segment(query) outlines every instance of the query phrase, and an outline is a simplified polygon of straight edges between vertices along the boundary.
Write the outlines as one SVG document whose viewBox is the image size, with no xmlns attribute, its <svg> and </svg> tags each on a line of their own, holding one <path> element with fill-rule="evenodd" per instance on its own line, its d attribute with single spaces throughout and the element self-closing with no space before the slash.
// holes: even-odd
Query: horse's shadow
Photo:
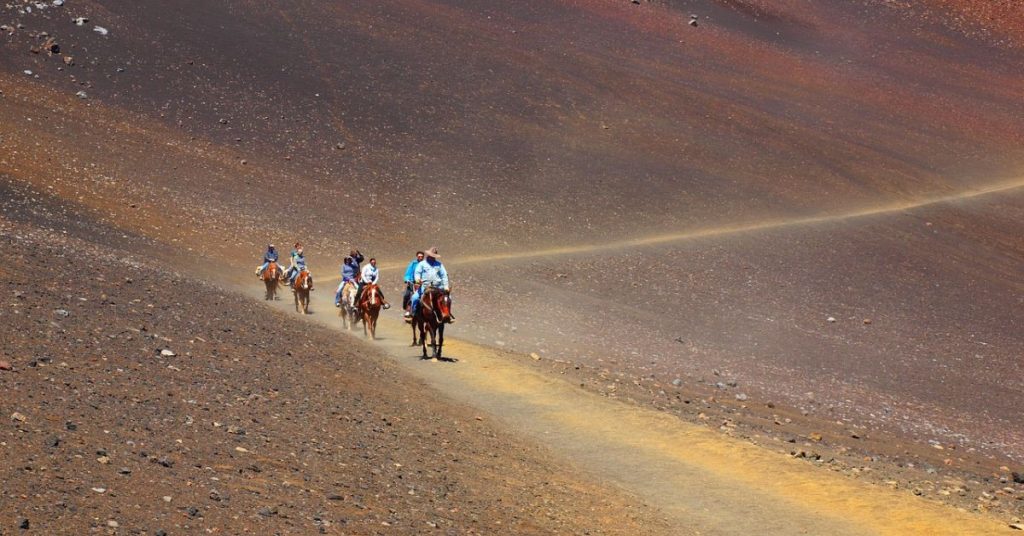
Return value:
<svg viewBox="0 0 1024 536">
<path fill-rule="evenodd" d="M 426 356 L 419 355 L 418 358 L 422 361 L 434 361 L 448 363 L 456 363 L 460 361 L 456 358 L 445 356 L 440 357 Z"/>
</svg>

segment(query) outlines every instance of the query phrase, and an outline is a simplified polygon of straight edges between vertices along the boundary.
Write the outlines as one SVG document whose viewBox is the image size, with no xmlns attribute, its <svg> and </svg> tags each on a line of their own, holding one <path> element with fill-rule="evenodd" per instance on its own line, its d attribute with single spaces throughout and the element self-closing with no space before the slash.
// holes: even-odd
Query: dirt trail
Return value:
<svg viewBox="0 0 1024 536">
<path fill-rule="evenodd" d="M 497 351 L 451 338 L 446 341 L 446 355 L 457 359 L 456 364 L 418 360 L 418 349 L 409 348 L 410 331 L 390 314 L 380 322 L 378 346 L 396 362 L 452 399 L 471 405 L 545 447 L 595 479 L 616 484 L 662 510 L 681 534 L 873 534 L 986 535 L 1010 532 L 1006 524 L 915 498 L 906 491 L 889 490 L 846 478 L 655 411 L 627 405 L 588 393 L 557 378 L 549 377 L 502 358 Z M 340 324 L 327 291 L 316 295 L 310 319 L 339 329 Z M 280 306 L 291 307 L 289 300 Z"/>
<path fill-rule="evenodd" d="M 584 255 L 623 249 L 674 243 L 689 240 L 816 224 L 835 222 L 907 211 L 928 206 L 969 200 L 974 198 L 1016 190 L 1024 187 L 1024 179 L 1018 178 L 948 195 L 914 200 L 883 203 L 876 206 L 849 211 L 805 217 L 772 219 L 756 222 L 717 226 L 634 238 L 597 244 L 586 244 L 530 250 L 518 250 L 513 253 L 484 254 L 464 256 L 446 260 L 447 265 L 463 265 L 512 260 L 518 260 L 575 255 Z M 404 270 L 405 263 L 380 263 L 380 269 L 387 271 Z M 340 280 L 339 276 L 321 278 L 322 281 L 335 282 Z"/>
</svg>

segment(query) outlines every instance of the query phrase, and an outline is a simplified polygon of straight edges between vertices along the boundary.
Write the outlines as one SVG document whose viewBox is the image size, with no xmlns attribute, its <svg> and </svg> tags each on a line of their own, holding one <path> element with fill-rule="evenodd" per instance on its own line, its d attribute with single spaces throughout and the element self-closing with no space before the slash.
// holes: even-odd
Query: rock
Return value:
<svg viewBox="0 0 1024 536">
<path fill-rule="evenodd" d="M 244 435 L 247 433 L 244 429 L 234 425 L 231 425 L 227 427 L 227 432 L 232 434 L 239 435 Z"/>
<path fill-rule="evenodd" d="M 104 36 L 108 35 L 109 31 L 105 28 L 101 26 L 94 26 L 93 30 L 97 33 L 103 36 Z"/>
<path fill-rule="evenodd" d="M 829 323 L 836 323 L 837 321 L 835 317 L 830 316 L 825 320 Z"/>
<path fill-rule="evenodd" d="M 88 94 L 83 90 L 76 93 L 76 96 L 81 99 L 83 99 L 83 100 L 88 98 Z"/>
<path fill-rule="evenodd" d="M 333 147 L 337 150 L 343 150 L 346 148 L 346 144 L 344 143 L 338 143 Z"/>
<path fill-rule="evenodd" d="M 682 386 L 683 382 L 681 378 L 676 378 L 672 380 L 671 384 L 676 387 L 678 387 Z"/>
<path fill-rule="evenodd" d="M 1013 482 L 1019 484 L 1024 484 L 1024 474 L 1017 472 L 1012 472 L 1011 474 Z"/>
<path fill-rule="evenodd" d="M 61 317 L 66 318 L 70 316 L 70 312 L 64 309 L 57 309 L 53 312 L 57 315 Z"/>
<path fill-rule="evenodd" d="M 327 495 L 328 500 L 336 501 L 340 501 L 344 500 L 344 496 L 340 494 L 334 493 Z"/>
<path fill-rule="evenodd" d="M 735 395 L 736 400 L 741 401 L 747 401 L 749 396 L 743 393 L 739 393 Z"/>
<path fill-rule="evenodd" d="M 46 443 L 47 447 L 54 448 L 58 447 L 61 443 L 61 439 L 57 436 L 53 436 L 49 438 L 48 439 Z"/>
<path fill-rule="evenodd" d="M 1007 526 L 1010 528 L 1016 530 L 1024 530 L 1024 524 L 1020 523 L 1012 523 Z"/>
<path fill-rule="evenodd" d="M 11 414 L 11 419 L 18 422 L 25 422 L 27 419 L 24 415 L 18 412 L 15 412 Z"/>
<path fill-rule="evenodd" d="M 64 5 L 64 1 L 66 0 L 53 0 L 52 3 L 52 5 L 56 7 L 60 7 Z"/>
<path fill-rule="evenodd" d="M 130 475 L 133 471 L 129 468 L 125 467 L 121 467 L 120 469 L 119 467 L 118 473 L 122 475 Z"/>
<path fill-rule="evenodd" d="M 24 70 L 23 73 L 28 76 L 33 76 L 33 71 L 29 70 Z"/>
<path fill-rule="evenodd" d="M 863 320 L 863 324 L 866 325 L 870 325 L 872 324 L 872 320 L 868 318 L 866 318 Z"/>
<path fill-rule="evenodd" d="M 823 438 L 823 436 L 819 433 L 813 432 L 811 433 L 810 433 L 808 437 L 812 440 L 816 442 L 820 442 Z"/>
<path fill-rule="evenodd" d="M 17 526 L 21 529 L 26 530 L 30 528 L 30 523 L 29 519 L 25 518 L 21 518 L 23 519 L 20 519 Z"/>
<path fill-rule="evenodd" d="M 697 20 L 695 19 L 691 19 L 688 23 L 689 25 L 693 27 L 697 27 L 699 24 Z"/>
<path fill-rule="evenodd" d="M 6 361 L 0 360 L 0 371 L 9 371 L 13 370 L 13 368 L 10 362 Z"/>
<path fill-rule="evenodd" d="M 72 22 L 78 26 L 82 26 L 87 23 L 89 19 L 85 17 L 78 17 L 72 20 Z"/>
<path fill-rule="evenodd" d="M 76 431 L 78 426 L 74 423 L 69 421 L 65 423 L 65 426 L 66 430 L 71 431 Z"/>
<path fill-rule="evenodd" d="M 201 517 L 201 513 L 199 509 L 195 506 L 191 506 L 186 509 L 187 514 L 191 518 Z"/>
<path fill-rule="evenodd" d="M 538 361 L 541 359 L 541 356 L 538 354 L 534 352 L 535 353 L 531 353 L 530 356 L 533 360 Z"/>
<path fill-rule="evenodd" d="M 74 58 L 71 56 L 66 55 L 64 56 L 63 57 L 63 61 L 65 65 L 69 66 L 73 66 L 74 64 Z"/>
<path fill-rule="evenodd" d="M 265 517 L 270 517 L 276 515 L 278 511 L 277 507 L 270 508 L 272 507 L 263 507 L 258 510 L 258 515 Z"/>
<path fill-rule="evenodd" d="M 117 528 L 119 527 L 119 523 L 115 520 L 108 520 L 106 524 L 108 525 L 106 526 L 113 528 Z"/>
<path fill-rule="evenodd" d="M 164 530 L 161 529 L 154 532 L 154 536 L 167 536 L 167 532 Z"/>
<path fill-rule="evenodd" d="M 173 467 L 174 463 L 174 462 L 165 456 L 155 460 L 155 462 L 164 467 L 169 468 Z"/>
<path fill-rule="evenodd" d="M 176 355 L 172 350 L 168 349 L 161 349 L 160 352 L 160 356 L 163 357 L 175 357 Z"/>
<path fill-rule="evenodd" d="M 97 462 L 105 465 L 110 463 L 110 458 L 107 456 L 101 456 L 97 458 Z"/>
</svg>

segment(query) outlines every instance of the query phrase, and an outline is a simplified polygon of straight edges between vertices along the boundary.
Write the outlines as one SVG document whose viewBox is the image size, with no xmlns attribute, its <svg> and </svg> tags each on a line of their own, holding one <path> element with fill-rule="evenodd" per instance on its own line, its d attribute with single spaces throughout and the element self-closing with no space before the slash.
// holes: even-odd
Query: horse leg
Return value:
<svg viewBox="0 0 1024 536">
<path fill-rule="evenodd" d="M 425 359 L 427 358 L 426 341 L 426 329 L 425 323 L 421 323 L 420 328 L 420 341 L 422 349 L 422 358 Z"/>
<path fill-rule="evenodd" d="M 295 306 L 296 312 L 300 312 L 299 297 L 299 296 L 298 292 L 294 292 L 296 293 L 293 293 L 295 302 Z"/>
<path fill-rule="evenodd" d="M 444 338 L 444 323 L 440 323 L 438 327 L 438 338 L 437 345 L 435 348 L 435 353 L 436 357 L 440 359 L 442 356 L 442 350 Z"/>
</svg>

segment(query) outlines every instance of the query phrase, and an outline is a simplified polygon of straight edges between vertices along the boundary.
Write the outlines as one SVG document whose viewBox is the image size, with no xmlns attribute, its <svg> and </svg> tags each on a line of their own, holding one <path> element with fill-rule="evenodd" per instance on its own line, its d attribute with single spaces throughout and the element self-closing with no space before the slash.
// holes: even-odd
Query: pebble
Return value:
<svg viewBox="0 0 1024 536">
<path fill-rule="evenodd" d="M 739 393 L 735 395 L 736 400 L 741 401 L 747 401 L 749 396 L 743 393 Z"/>
<path fill-rule="evenodd" d="M 66 318 L 70 316 L 70 312 L 64 309 L 57 309 L 53 312 L 59 316 Z M 79 92 L 82 93 L 84 92 Z"/>
<path fill-rule="evenodd" d="M 27 419 L 24 415 L 18 412 L 15 412 L 11 414 L 11 419 L 15 421 L 21 422 L 25 422 Z"/>
<path fill-rule="evenodd" d="M 25 518 L 22 518 L 18 523 L 18 528 L 26 530 L 30 528 L 30 523 L 29 519 Z"/>
<path fill-rule="evenodd" d="M 105 28 L 101 26 L 95 26 L 93 30 L 97 33 L 104 36 L 108 35 L 109 31 Z"/>
<path fill-rule="evenodd" d="M 825 320 L 829 323 L 836 323 L 837 321 L 835 317 L 830 316 Z"/>
<path fill-rule="evenodd" d="M 107 526 L 113 528 L 117 528 L 119 527 L 119 523 L 115 520 L 108 520 L 107 522 Z"/>
<path fill-rule="evenodd" d="M 177 355 L 172 350 L 168 349 L 162 349 L 160 352 L 160 356 L 165 357 L 174 357 Z"/>
<path fill-rule="evenodd" d="M 77 97 L 84 100 L 88 98 L 88 94 L 84 91 L 80 91 L 76 93 L 76 95 Z"/>
<path fill-rule="evenodd" d="M 0 360 L 0 370 L 7 371 L 8 371 L 12 370 L 12 366 L 10 362 L 6 361 Z"/>
<path fill-rule="evenodd" d="M 72 20 L 72 22 L 78 26 L 82 26 L 89 21 L 89 19 L 85 17 L 78 17 Z"/>
<path fill-rule="evenodd" d="M 681 378 L 676 378 L 671 381 L 673 386 L 678 387 L 682 386 L 683 382 Z"/>
</svg>

